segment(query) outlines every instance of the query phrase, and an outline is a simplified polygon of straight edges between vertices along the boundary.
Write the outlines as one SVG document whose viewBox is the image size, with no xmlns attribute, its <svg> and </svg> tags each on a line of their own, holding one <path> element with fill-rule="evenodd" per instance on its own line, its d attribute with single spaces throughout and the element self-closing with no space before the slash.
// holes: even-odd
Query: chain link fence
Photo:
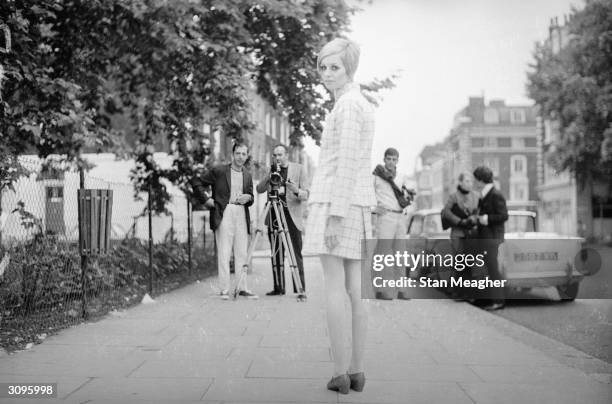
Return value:
<svg viewBox="0 0 612 404">
<path fill-rule="evenodd" d="M 0 246 L 0 345 L 9 350 L 19 349 L 30 343 L 37 343 L 54 331 L 140 302 L 146 293 L 156 295 L 210 275 L 215 268 L 214 237 L 208 226 L 208 212 L 194 212 L 185 196 L 177 189 L 170 188 L 172 196 L 167 215 L 148 217 L 146 193 L 135 197 L 133 185 L 126 182 L 112 182 L 95 176 L 105 170 L 104 166 L 84 177 L 84 187 L 92 189 L 109 189 L 113 191 L 112 217 L 110 225 L 110 245 L 107 253 L 82 257 L 79 250 L 79 227 L 77 191 L 80 185 L 78 172 L 41 173 L 41 162 L 35 157 L 20 157 L 20 161 L 32 174 L 14 183 L 14 190 L 4 190 L 1 195 Z"/>
</svg>

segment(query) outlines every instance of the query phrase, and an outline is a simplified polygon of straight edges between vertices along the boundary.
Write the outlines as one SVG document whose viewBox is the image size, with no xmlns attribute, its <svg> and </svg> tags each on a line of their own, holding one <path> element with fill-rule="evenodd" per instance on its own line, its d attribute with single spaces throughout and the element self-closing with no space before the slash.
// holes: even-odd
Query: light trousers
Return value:
<svg viewBox="0 0 612 404">
<path fill-rule="evenodd" d="M 234 265 L 236 276 L 239 276 L 240 272 L 246 263 L 248 249 L 249 235 L 248 237 L 245 209 L 243 205 L 228 204 L 223 213 L 223 217 L 219 226 L 215 232 L 218 252 L 218 270 L 219 282 L 221 289 L 229 291 L 231 287 L 230 282 L 230 262 L 232 251 L 234 255 Z M 241 285 L 238 285 L 239 290 L 247 290 L 246 275 Z"/>
<path fill-rule="evenodd" d="M 403 239 L 407 231 L 407 223 L 406 216 L 401 213 L 385 211 L 383 213 L 376 215 L 375 235 L 378 240 L 377 251 L 384 254 L 393 254 L 397 251 L 403 252 L 405 244 Z M 381 272 L 379 276 L 386 280 L 399 280 L 402 276 L 406 276 L 410 277 L 410 273 L 396 268 L 395 266 L 386 266 Z M 377 289 L 388 297 L 397 298 L 397 292 L 405 288 L 398 288 L 385 287 Z"/>
<path fill-rule="evenodd" d="M 407 232 L 407 223 L 406 216 L 401 213 L 398 213 L 385 211 L 384 213 L 377 215 L 376 230 L 376 238 L 381 239 L 396 239 L 405 236 Z"/>
</svg>

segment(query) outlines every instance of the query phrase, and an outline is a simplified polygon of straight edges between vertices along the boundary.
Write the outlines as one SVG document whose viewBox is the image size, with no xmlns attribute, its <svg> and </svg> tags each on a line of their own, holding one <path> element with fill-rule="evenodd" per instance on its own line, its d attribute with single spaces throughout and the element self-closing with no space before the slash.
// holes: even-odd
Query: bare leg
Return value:
<svg viewBox="0 0 612 404">
<path fill-rule="evenodd" d="M 364 371 L 364 354 L 368 323 L 368 317 L 367 308 L 364 301 L 361 297 L 361 260 L 352 260 L 345 259 L 346 289 L 349 295 L 352 309 L 352 352 L 351 361 L 348 370 L 350 374 Z"/>
<path fill-rule="evenodd" d="M 326 302 L 328 330 L 329 333 L 332 358 L 334 362 L 334 376 L 338 376 L 346 372 L 346 364 L 344 348 L 344 332 L 343 332 L 345 312 L 345 301 L 343 259 L 342 258 L 329 255 L 321 255 L 320 258 L 323 270 L 326 288 Z"/>
</svg>

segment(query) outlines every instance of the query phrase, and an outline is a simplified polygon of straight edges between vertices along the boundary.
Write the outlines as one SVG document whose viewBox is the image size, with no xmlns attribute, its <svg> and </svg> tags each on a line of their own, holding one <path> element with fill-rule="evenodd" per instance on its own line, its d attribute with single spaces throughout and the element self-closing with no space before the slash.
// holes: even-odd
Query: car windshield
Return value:
<svg viewBox="0 0 612 404">
<path fill-rule="evenodd" d="M 432 214 L 424 216 L 423 227 L 423 231 L 426 233 L 438 233 L 443 232 L 441 223 L 441 219 L 440 214 Z"/>
<path fill-rule="evenodd" d="M 423 220 L 422 216 L 416 215 L 414 216 L 413 216 L 409 225 L 408 233 L 411 235 L 416 236 L 422 233 L 422 224 Z"/>
<path fill-rule="evenodd" d="M 535 232 L 535 225 L 533 217 L 525 214 L 519 215 L 513 215 L 511 214 L 505 224 L 505 232 Z"/>
</svg>

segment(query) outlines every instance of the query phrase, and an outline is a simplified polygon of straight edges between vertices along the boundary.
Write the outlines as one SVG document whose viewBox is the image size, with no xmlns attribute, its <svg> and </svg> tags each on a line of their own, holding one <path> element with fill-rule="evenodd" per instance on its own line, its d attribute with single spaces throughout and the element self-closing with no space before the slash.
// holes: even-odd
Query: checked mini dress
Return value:
<svg viewBox="0 0 612 404">
<path fill-rule="evenodd" d="M 363 97 L 357 84 L 350 83 L 338 92 L 338 97 L 332 110 L 327 117 L 322 135 L 318 166 L 315 171 L 310 193 L 303 251 L 304 255 L 314 255 L 327 254 L 352 259 L 361 259 L 361 239 L 372 238 L 371 208 L 376 202 L 372 177 L 371 152 L 374 135 L 374 110 L 371 104 Z M 330 251 L 325 245 L 324 234 L 328 216 L 339 216 L 344 219 L 338 245 Z"/>
</svg>

